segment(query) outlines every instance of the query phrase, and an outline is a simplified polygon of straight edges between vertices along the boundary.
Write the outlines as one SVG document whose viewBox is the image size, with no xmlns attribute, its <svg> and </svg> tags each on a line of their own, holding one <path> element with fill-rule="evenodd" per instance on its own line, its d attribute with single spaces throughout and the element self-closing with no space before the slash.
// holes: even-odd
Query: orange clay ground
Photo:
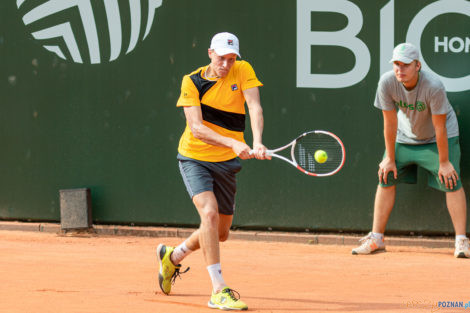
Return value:
<svg viewBox="0 0 470 313">
<path fill-rule="evenodd" d="M 238 291 L 252 312 L 296 313 L 305 312 L 465 312 L 470 310 L 437 307 L 438 301 L 470 301 L 470 260 L 453 258 L 453 249 L 439 249 L 389 246 L 388 252 L 369 256 L 354 256 L 349 253 L 352 246 L 338 245 L 314 245 L 290 243 L 230 240 L 222 244 L 222 265 L 225 279 L 229 286 Z M 74 237 L 49 233 L 2 230 L 0 234 L 0 312 L 9 313 L 63 312 L 92 313 L 128 313 L 218 312 L 206 306 L 211 289 L 210 282 L 200 250 L 192 254 L 182 263 L 192 268 L 177 281 L 169 297 L 161 293 L 157 284 L 157 261 L 154 250 L 160 241 L 175 246 L 182 239 L 170 238 L 90 236 Z"/>
</svg>

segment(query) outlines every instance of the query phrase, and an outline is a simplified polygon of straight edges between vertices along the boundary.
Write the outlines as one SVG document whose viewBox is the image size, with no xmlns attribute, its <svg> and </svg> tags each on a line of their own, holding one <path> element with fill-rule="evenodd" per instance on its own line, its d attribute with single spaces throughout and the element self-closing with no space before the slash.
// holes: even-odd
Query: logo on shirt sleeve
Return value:
<svg viewBox="0 0 470 313">
<path fill-rule="evenodd" d="M 231 85 L 232 92 L 233 91 L 239 90 L 238 89 L 238 88 L 237 84 L 235 84 Z"/>
</svg>

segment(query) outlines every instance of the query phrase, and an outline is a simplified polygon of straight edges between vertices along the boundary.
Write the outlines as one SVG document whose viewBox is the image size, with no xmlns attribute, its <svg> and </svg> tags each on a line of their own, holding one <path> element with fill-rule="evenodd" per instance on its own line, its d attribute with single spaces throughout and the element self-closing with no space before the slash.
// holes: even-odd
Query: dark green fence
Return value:
<svg viewBox="0 0 470 313">
<path fill-rule="evenodd" d="M 470 190 L 470 75 L 470 12 L 470 2 L 461 0 L 424 1 L 262 0 L 221 1 L 163 0 L 124 1 L 19 0 L 0 2 L 0 219 L 60 220 L 59 189 L 90 187 L 93 200 L 93 219 L 95 223 L 128 223 L 158 225 L 197 225 L 199 219 L 185 190 L 176 163 L 176 146 L 186 123 L 181 109 L 175 107 L 183 75 L 209 62 L 207 51 L 212 35 L 221 31 L 231 31 L 240 37 L 242 57 L 252 64 L 264 85 L 261 94 L 265 115 L 264 143 L 270 147 L 282 146 L 304 130 L 328 129 L 342 138 L 346 146 L 347 158 L 344 168 L 335 176 L 324 178 L 307 177 L 281 161 L 243 161 L 244 168 L 240 174 L 235 225 L 242 227 L 324 230 L 362 231 L 370 229 L 374 196 L 377 183 L 376 169 L 383 152 L 382 113 L 373 107 L 376 86 L 381 72 L 392 68 L 388 63 L 393 45 L 407 40 L 418 41 L 427 67 L 444 78 L 449 98 L 457 113 L 460 125 L 463 160 L 462 175 L 465 188 Z M 422 174 L 417 185 L 399 185 L 396 206 L 387 229 L 396 231 L 452 232 L 443 194 L 428 188 Z"/>
</svg>

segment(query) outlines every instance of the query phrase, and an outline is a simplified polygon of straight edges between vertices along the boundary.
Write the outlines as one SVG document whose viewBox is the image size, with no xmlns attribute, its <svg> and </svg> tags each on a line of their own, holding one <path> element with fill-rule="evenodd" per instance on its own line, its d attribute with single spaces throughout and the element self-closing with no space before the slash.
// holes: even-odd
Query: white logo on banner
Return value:
<svg viewBox="0 0 470 313">
<path fill-rule="evenodd" d="M 351 86 L 361 81 L 369 71 L 371 59 L 369 50 L 363 41 L 356 37 L 362 28 L 363 24 L 363 20 L 361 11 L 358 6 L 347 0 L 297 0 L 297 87 L 340 88 Z M 339 74 L 313 74 L 310 72 L 311 66 L 311 45 L 339 46 L 347 48 L 354 54 L 356 61 L 354 68 L 345 73 Z M 348 20 L 348 24 L 344 29 L 337 31 L 311 31 L 311 26 L 310 17 L 312 11 L 323 12 L 335 12 L 340 13 L 346 16 Z"/>
<path fill-rule="evenodd" d="M 406 40 L 416 45 L 417 47 L 421 47 L 421 35 L 423 32 L 426 25 L 437 16 L 447 13 L 453 13 L 464 14 L 470 17 L 470 2 L 463 0 L 440 0 L 442 1 L 437 1 L 423 8 L 414 18 L 409 26 Z M 458 92 L 470 89 L 470 74 L 466 76 L 458 78 L 451 78 L 443 76 L 437 73 L 434 73 L 439 76 L 445 86 L 447 91 L 452 92 Z M 422 68 L 429 71 L 433 71 L 427 64 L 425 59 L 421 58 Z"/>
<path fill-rule="evenodd" d="M 357 5 L 347 0 L 297 0 L 297 87 L 316 88 L 342 88 L 352 86 L 363 80 L 369 71 L 371 63 L 371 56 L 368 46 L 362 40 L 357 37 L 363 26 L 363 13 Z M 405 41 L 415 44 L 420 50 L 421 46 L 421 38 L 427 25 L 438 16 L 450 13 L 462 14 L 470 17 L 470 1 L 462 0 L 440 0 L 428 4 L 415 15 L 408 28 Z M 342 47 L 351 51 L 355 58 L 355 63 L 352 69 L 346 73 L 334 74 L 311 74 L 311 67 L 312 58 L 311 51 L 311 46 L 322 46 L 320 45 Z M 380 11 L 380 74 L 392 69 L 389 62 L 395 43 L 395 0 L 389 0 Z M 311 13 L 316 11 L 325 12 L 333 12 L 342 14 L 347 18 L 348 24 L 344 29 L 337 31 L 311 31 Z M 445 52 L 450 51 L 454 53 L 468 53 L 470 44 L 470 38 L 450 37 L 434 38 L 434 53 L 438 52 L 440 47 Z M 448 92 L 458 92 L 470 90 L 470 74 L 462 77 L 455 78 L 447 77 L 433 71 L 422 55 L 421 60 L 423 69 L 434 72 L 442 81 Z"/>
<path fill-rule="evenodd" d="M 63 41 L 63 45 L 43 45 L 44 48 L 54 53 L 63 59 L 68 59 L 61 48 L 66 48 L 73 62 L 78 63 L 83 63 L 82 53 L 86 53 L 83 45 L 79 46 L 75 37 L 73 29 L 77 27 L 83 27 L 88 49 L 89 59 L 92 64 L 96 64 L 101 63 L 103 57 L 100 51 L 98 31 L 94 12 L 91 4 L 91 0 L 50 0 L 33 8 L 23 16 L 23 22 L 27 26 L 37 21 L 45 19 L 52 15 L 68 9 L 76 9 L 81 19 L 81 25 L 73 25 L 69 22 L 53 25 L 33 32 L 32 35 L 36 40 L 59 39 Z M 130 16 L 130 35 L 128 47 L 123 47 L 123 37 L 120 8 L 118 0 L 103 0 L 107 21 L 110 46 L 110 50 L 109 61 L 115 61 L 120 55 L 124 48 L 127 54 L 134 50 L 138 42 L 141 35 L 142 13 L 141 0 L 129 0 Z M 162 5 L 162 0 L 144 0 L 148 2 L 148 14 L 146 18 L 146 28 L 141 40 L 143 40 L 148 36 L 155 17 L 155 10 Z M 17 0 L 17 7 L 20 8 L 27 0 Z"/>
</svg>

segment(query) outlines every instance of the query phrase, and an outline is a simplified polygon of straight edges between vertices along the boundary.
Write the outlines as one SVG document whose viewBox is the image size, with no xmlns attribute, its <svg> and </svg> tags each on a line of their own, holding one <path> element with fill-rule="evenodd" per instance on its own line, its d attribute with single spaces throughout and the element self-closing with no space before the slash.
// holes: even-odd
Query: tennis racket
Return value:
<svg viewBox="0 0 470 313">
<path fill-rule="evenodd" d="M 321 130 L 314 130 L 302 134 L 288 144 L 279 148 L 272 150 L 267 150 L 265 154 L 285 161 L 292 165 L 305 174 L 319 177 L 335 175 L 343 167 L 345 160 L 345 149 L 343 143 L 337 136 L 330 132 Z M 277 153 L 290 148 L 290 159 Z M 323 159 L 317 157 L 317 161 L 314 154 L 320 150 L 323 155 Z"/>
</svg>

